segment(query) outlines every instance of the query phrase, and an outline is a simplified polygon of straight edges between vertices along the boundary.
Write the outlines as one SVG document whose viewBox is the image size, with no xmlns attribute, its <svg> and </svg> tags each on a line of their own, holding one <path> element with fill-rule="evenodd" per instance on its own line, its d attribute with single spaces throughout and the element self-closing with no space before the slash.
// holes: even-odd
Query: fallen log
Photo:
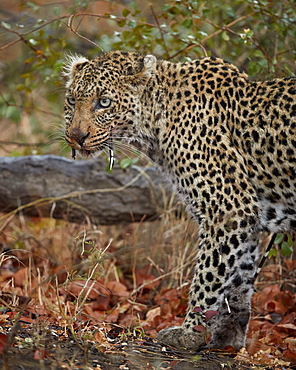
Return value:
<svg viewBox="0 0 296 370">
<path fill-rule="evenodd" d="M 103 159 L 74 161 L 66 158 L 50 155 L 43 156 L 5 157 L 0 158 L 0 211 L 5 213 L 12 212 L 22 212 L 27 215 L 34 216 L 62 218 L 74 222 L 81 223 L 87 219 L 96 224 L 112 224 L 137 221 L 157 218 L 173 195 L 166 187 L 164 180 L 158 170 L 152 167 L 147 168 L 134 166 L 124 170 L 115 166 L 111 174 L 106 172 L 106 163 Z"/>
</svg>

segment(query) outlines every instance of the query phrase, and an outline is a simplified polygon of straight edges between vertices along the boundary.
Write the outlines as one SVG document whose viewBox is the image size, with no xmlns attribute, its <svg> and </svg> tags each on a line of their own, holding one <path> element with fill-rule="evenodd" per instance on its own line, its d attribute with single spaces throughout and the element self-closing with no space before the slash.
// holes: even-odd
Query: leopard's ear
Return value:
<svg viewBox="0 0 296 370">
<path fill-rule="evenodd" d="M 156 70 L 157 60 L 155 56 L 151 55 L 148 55 L 143 58 L 143 67 L 140 72 L 126 76 L 122 76 L 124 83 L 125 83 L 129 85 L 133 88 L 137 88 L 137 89 L 145 86 L 150 77 L 153 76 Z"/>
<path fill-rule="evenodd" d="M 72 82 L 75 75 L 76 75 L 77 71 L 81 70 L 89 61 L 88 59 L 80 55 L 72 55 L 70 54 L 66 56 L 66 61 L 63 68 L 63 75 L 67 77 L 67 81 L 66 86 L 68 88 Z"/>
</svg>

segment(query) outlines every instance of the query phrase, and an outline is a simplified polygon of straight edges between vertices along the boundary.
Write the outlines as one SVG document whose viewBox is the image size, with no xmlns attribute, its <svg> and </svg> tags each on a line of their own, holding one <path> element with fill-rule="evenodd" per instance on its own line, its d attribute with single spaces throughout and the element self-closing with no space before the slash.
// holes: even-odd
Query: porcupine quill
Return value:
<svg viewBox="0 0 296 370">
<path fill-rule="evenodd" d="M 111 171 L 113 168 L 115 160 L 113 148 L 113 142 L 112 137 L 110 137 L 109 152 L 109 170 Z"/>
<path fill-rule="evenodd" d="M 110 171 L 111 171 L 114 165 L 115 160 L 113 148 L 109 148 L 109 167 Z"/>
<path fill-rule="evenodd" d="M 76 158 L 76 151 L 73 147 L 72 150 L 71 156 L 74 161 Z"/>
</svg>

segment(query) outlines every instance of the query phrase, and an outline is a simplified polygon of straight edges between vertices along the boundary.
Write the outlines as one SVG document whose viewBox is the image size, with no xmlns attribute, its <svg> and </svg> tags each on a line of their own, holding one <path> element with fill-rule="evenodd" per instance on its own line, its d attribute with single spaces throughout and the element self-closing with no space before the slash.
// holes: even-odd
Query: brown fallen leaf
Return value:
<svg viewBox="0 0 296 370">
<path fill-rule="evenodd" d="M 154 281 L 156 277 L 156 276 L 151 273 L 148 272 L 148 269 L 149 271 L 151 267 L 150 265 L 146 265 L 146 266 L 140 269 L 137 269 L 135 272 L 136 282 L 138 286 L 144 285 L 143 287 L 143 291 L 148 290 L 154 289 L 155 288 L 160 284 L 160 280 Z"/>
<path fill-rule="evenodd" d="M 146 313 L 146 318 L 148 321 L 152 321 L 156 318 L 154 317 L 160 316 L 161 312 L 161 311 L 160 307 L 155 307 L 157 308 L 154 308 L 150 310 Z"/>
<path fill-rule="evenodd" d="M 38 349 L 34 351 L 34 355 L 33 356 L 35 360 L 41 360 L 47 358 L 49 354 L 47 350 L 40 348 L 42 349 Z"/>
<path fill-rule="evenodd" d="M 95 299 L 99 296 L 108 296 L 110 295 L 110 291 L 105 287 L 103 282 L 91 280 L 90 281 L 82 280 L 77 280 L 71 282 L 66 285 L 65 290 L 67 292 L 76 297 L 78 297 L 80 294 L 85 295 L 90 299 Z"/>
<path fill-rule="evenodd" d="M 3 334 L 4 333 L 0 333 L 0 354 L 2 354 L 7 342 L 7 335 Z"/>
</svg>

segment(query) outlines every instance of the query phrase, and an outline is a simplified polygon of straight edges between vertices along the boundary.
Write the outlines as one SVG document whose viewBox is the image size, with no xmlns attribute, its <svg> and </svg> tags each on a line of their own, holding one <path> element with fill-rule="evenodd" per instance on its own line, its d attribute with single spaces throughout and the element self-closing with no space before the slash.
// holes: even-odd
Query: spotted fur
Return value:
<svg viewBox="0 0 296 370">
<path fill-rule="evenodd" d="M 166 61 L 157 61 L 153 55 L 143 56 L 129 52 L 116 51 L 101 55 L 92 61 L 72 59 L 67 73 L 69 77 L 65 102 L 66 140 L 71 147 L 87 155 L 112 147 L 112 140 L 122 137 L 141 142 L 147 153 L 160 167 L 199 225 L 200 241 L 198 256 L 190 294 L 188 311 L 182 327 L 166 329 L 157 334 L 159 339 L 174 346 L 196 349 L 204 345 L 205 341 L 200 325 L 205 326 L 210 334 L 210 347 L 221 348 L 230 345 L 237 349 L 245 345 L 245 336 L 250 315 L 250 301 L 252 294 L 261 231 L 275 232 L 295 230 L 296 176 L 296 78 L 286 78 L 260 82 L 251 80 L 235 66 L 217 58 L 206 58 L 186 63 L 173 63 Z M 206 324 L 205 315 L 210 311 L 218 311 Z"/>
</svg>

